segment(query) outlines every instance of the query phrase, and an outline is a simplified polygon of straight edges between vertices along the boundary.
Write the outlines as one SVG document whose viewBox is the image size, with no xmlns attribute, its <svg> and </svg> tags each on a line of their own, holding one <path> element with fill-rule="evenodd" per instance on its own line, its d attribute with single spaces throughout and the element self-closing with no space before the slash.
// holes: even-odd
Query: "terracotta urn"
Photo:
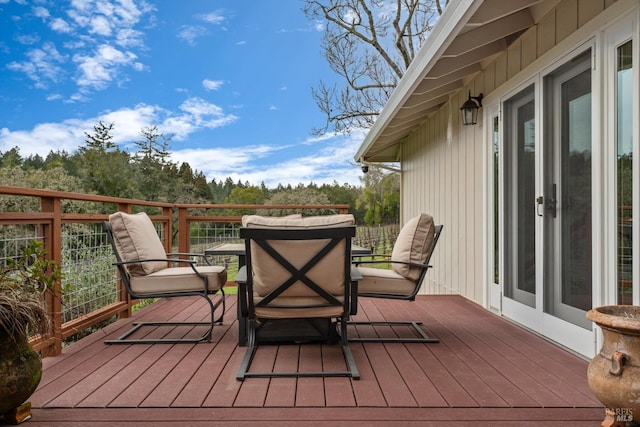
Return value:
<svg viewBox="0 0 640 427">
<path fill-rule="evenodd" d="M 589 386 L 596 397 L 607 409 L 607 415 L 602 425 L 623 425 L 627 422 L 640 422 L 640 306 L 624 305 L 595 307 L 587 313 L 587 317 L 601 328 L 603 333 L 603 344 L 600 351 L 589 364 L 587 373 Z"/>
</svg>

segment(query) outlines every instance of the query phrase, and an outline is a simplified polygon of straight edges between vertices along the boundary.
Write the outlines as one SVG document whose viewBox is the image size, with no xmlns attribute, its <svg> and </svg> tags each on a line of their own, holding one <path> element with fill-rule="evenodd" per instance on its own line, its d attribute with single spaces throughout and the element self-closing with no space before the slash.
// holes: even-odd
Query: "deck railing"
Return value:
<svg viewBox="0 0 640 427">
<path fill-rule="evenodd" d="M 0 209 L 0 267 L 7 258 L 14 257 L 23 246 L 33 239 L 41 240 L 50 258 L 62 266 L 63 278 L 46 297 L 53 328 L 53 334 L 45 339 L 34 337 L 31 344 L 45 356 L 60 354 L 64 340 L 115 316 L 128 318 L 136 301 L 132 301 L 119 282 L 113 262 L 114 258 L 102 226 L 110 213 L 120 211 L 131 213 L 141 211 L 147 212 L 156 225 L 167 252 L 203 252 L 205 248 L 219 243 L 238 239 L 237 231 L 242 213 L 265 212 L 271 210 L 283 211 L 348 213 L 349 205 L 241 205 L 219 204 L 176 204 L 56 191 L 0 186 L 0 198 L 3 202 Z M 232 260 L 226 259 L 211 262 L 229 264 Z"/>
</svg>

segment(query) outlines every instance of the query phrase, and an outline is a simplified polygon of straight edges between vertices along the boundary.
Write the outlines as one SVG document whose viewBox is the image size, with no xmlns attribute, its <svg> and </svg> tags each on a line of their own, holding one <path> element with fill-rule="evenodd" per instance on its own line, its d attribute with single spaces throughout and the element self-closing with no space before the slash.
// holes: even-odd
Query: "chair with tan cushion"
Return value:
<svg viewBox="0 0 640 427">
<path fill-rule="evenodd" d="M 196 266 L 196 261 L 189 259 L 179 259 L 172 256 L 188 254 L 167 254 L 153 223 L 146 213 L 130 214 L 118 212 L 109 216 L 109 220 L 103 223 L 116 257 L 116 265 L 125 288 L 133 299 L 193 296 L 203 297 L 207 302 L 210 309 L 210 320 L 205 322 L 135 322 L 134 327 L 117 339 L 104 341 L 108 344 L 157 343 L 191 343 L 211 340 L 214 323 L 220 323 L 225 310 L 225 296 L 222 289 L 227 279 L 227 270 L 221 266 Z M 128 337 L 145 325 L 150 326 L 206 325 L 208 328 L 204 335 L 196 338 L 178 338 L 136 339 Z M 215 309 L 222 304 L 222 313 L 215 319 Z M 215 294 L 220 294 L 215 304 L 209 296 Z M 181 266 L 169 267 L 176 264 Z"/>
<path fill-rule="evenodd" d="M 391 299 L 414 300 L 421 287 L 427 272 L 430 267 L 429 262 L 443 227 L 442 225 L 435 226 L 432 215 L 420 214 L 407 222 L 402 228 L 396 240 L 390 258 L 380 255 L 373 255 L 371 260 L 355 262 L 362 277 L 358 284 L 358 297 L 384 298 Z M 350 325 L 394 326 L 399 325 L 412 326 L 418 335 L 414 338 L 366 338 L 352 337 L 350 341 L 369 342 L 438 342 L 438 339 L 429 337 L 420 326 L 421 322 L 415 321 L 398 321 L 394 322 L 380 321 L 349 321 Z M 391 267 L 390 269 L 363 267 L 363 265 L 381 263 Z"/>
<path fill-rule="evenodd" d="M 351 239 L 356 235 L 353 215 L 337 215 L 301 218 L 271 218 L 252 215 L 243 217 L 243 226 L 240 230 L 240 237 L 245 240 L 247 262 L 237 277 L 239 299 L 242 314 L 248 321 L 248 343 L 244 358 L 237 374 L 237 380 L 253 377 L 349 376 L 358 380 L 359 374 L 348 345 L 346 322 L 349 316 L 352 280 L 351 271 Z M 316 339 L 304 336 L 303 329 L 310 325 L 317 325 L 320 332 L 318 340 L 340 339 L 346 366 L 346 370 L 313 372 L 252 372 L 250 366 L 259 343 L 277 341 L 298 342 Z M 267 336 L 260 333 L 270 328 L 273 334 Z M 338 324 L 342 328 L 339 338 L 336 329 Z"/>
</svg>

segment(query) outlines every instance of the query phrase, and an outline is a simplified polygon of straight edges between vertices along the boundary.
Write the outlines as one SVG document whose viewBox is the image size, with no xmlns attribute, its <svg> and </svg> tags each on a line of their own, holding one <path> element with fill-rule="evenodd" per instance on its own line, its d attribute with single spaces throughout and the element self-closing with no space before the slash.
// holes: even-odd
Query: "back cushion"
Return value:
<svg viewBox="0 0 640 427">
<path fill-rule="evenodd" d="M 392 260 L 405 262 L 422 263 L 426 261 L 427 255 L 433 244 L 435 228 L 433 217 L 427 214 L 421 214 L 409 220 L 402 228 L 398 236 L 392 252 Z M 420 268 L 394 263 L 393 262 L 392 267 L 395 272 L 410 280 L 417 281 L 423 269 Z"/>
<path fill-rule="evenodd" d="M 295 218 L 285 217 L 265 217 L 253 215 L 244 216 L 242 223 L 244 227 L 253 228 L 290 228 L 299 229 L 353 226 L 355 222 L 354 216 L 350 214 L 332 215 Z M 281 265 L 256 244 L 252 242 L 251 247 L 254 294 L 261 297 L 266 295 L 277 286 L 290 277 L 290 273 Z M 344 258 L 347 248 L 342 244 L 336 247 L 308 272 L 307 276 L 333 295 L 344 295 Z M 293 265 L 300 269 L 327 243 L 326 239 L 314 241 L 271 241 L 270 244 Z M 312 297 L 318 295 L 302 283 L 296 283 L 283 293 L 281 297 L 298 296 Z"/>
<path fill-rule="evenodd" d="M 127 261 L 151 259 L 166 259 L 167 257 L 165 250 L 162 243 L 150 218 L 144 212 L 136 214 L 129 214 L 121 212 L 117 212 L 109 216 L 109 222 L 112 228 L 115 242 L 117 248 L 123 261 Z M 139 264 L 132 264 L 126 265 L 129 271 L 133 276 L 146 275 L 167 267 L 167 262 L 161 261 L 159 262 L 147 262 Z"/>
<path fill-rule="evenodd" d="M 337 214 L 335 215 L 309 216 L 309 217 L 296 216 L 276 217 L 271 217 L 255 215 L 246 215 L 242 217 L 242 227 L 265 228 L 306 228 L 329 227 L 340 227 L 351 226 L 355 224 L 355 219 L 352 214 Z"/>
</svg>

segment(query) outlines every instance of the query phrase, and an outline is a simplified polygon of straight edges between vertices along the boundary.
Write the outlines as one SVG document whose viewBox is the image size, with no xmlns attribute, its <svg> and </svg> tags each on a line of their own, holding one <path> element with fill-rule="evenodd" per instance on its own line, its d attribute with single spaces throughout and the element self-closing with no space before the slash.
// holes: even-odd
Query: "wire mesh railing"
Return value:
<svg viewBox="0 0 640 427">
<path fill-rule="evenodd" d="M 102 224 L 108 217 L 108 213 L 117 210 L 127 212 L 147 211 L 154 222 L 156 229 L 168 252 L 188 252 L 202 254 L 207 249 L 225 243 L 240 243 L 239 233 L 241 216 L 228 214 L 235 211 L 267 214 L 270 209 L 280 213 L 291 209 L 300 212 L 348 213 L 348 205 L 315 206 L 211 205 L 179 205 L 74 193 L 0 186 L 0 202 L 3 197 L 30 199 L 28 212 L 3 206 L 0 210 L 0 266 L 5 266 L 7 258 L 13 258 L 33 240 L 43 241 L 49 257 L 61 266 L 62 277 L 47 300 L 53 325 L 53 337 L 32 343 L 44 356 L 59 354 L 65 341 L 88 329 L 94 328 L 116 318 L 129 316 L 132 308 L 138 301 L 131 301 L 121 285 L 114 264 L 115 258 Z M 375 253 L 390 252 L 397 234 L 398 226 L 383 227 L 358 227 L 355 244 L 366 247 Z M 236 277 L 239 259 L 235 256 L 214 256 L 207 260 L 210 264 L 226 266 L 230 280 Z M 72 206 L 83 206 L 78 212 L 73 212 Z M 195 257 L 200 263 L 201 257 Z M 94 209 L 87 209 L 90 204 Z"/>
</svg>

